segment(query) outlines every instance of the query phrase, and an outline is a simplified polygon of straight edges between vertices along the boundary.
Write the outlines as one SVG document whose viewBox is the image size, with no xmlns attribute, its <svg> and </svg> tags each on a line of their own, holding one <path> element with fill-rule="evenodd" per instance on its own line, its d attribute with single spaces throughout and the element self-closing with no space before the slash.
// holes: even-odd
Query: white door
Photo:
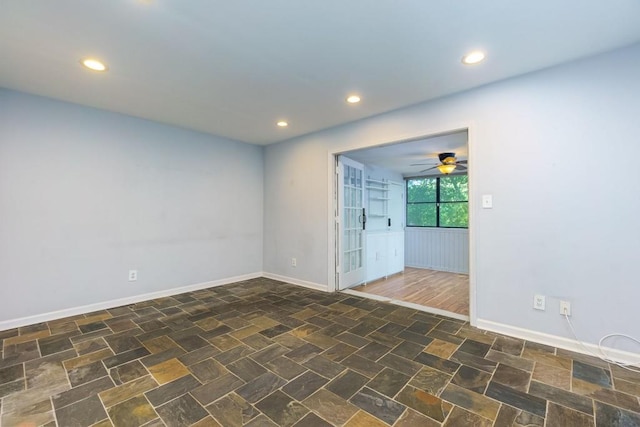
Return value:
<svg viewBox="0 0 640 427">
<path fill-rule="evenodd" d="M 338 160 L 338 206 L 340 215 L 339 219 L 338 248 L 339 255 L 337 268 L 339 277 L 339 290 L 345 289 L 363 283 L 365 278 L 364 230 L 366 222 L 364 206 L 364 165 L 339 155 Z"/>
</svg>

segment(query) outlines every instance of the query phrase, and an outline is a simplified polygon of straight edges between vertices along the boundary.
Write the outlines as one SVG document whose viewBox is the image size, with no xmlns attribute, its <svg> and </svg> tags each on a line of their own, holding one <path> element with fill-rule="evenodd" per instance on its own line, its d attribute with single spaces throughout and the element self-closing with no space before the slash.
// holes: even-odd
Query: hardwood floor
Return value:
<svg viewBox="0 0 640 427">
<path fill-rule="evenodd" d="M 353 290 L 377 295 L 440 309 L 463 315 L 469 315 L 469 279 L 468 275 L 424 269 L 406 267 L 404 272 L 363 285 L 352 288 Z"/>
</svg>

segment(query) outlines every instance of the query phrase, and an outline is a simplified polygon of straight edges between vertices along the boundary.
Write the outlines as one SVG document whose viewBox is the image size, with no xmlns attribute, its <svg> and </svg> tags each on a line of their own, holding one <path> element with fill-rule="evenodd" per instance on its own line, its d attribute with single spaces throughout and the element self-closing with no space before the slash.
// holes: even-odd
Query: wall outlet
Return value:
<svg viewBox="0 0 640 427">
<path fill-rule="evenodd" d="M 545 296 L 536 294 L 534 297 L 533 308 L 537 310 L 541 310 L 544 311 L 545 309 Z"/>
<path fill-rule="evenodd" d="M 297 266 L 297 262 L 296 258 L 291 258 L 291 265 L 292 267 L 296 267 Z"/>
<path fill-rule="evenodd" d="M 128 280 L 131 281 L 137 281 L 137 270 L 129 270 Z"/>
<path fill-rule="evenodd" d="M 563 315 L 571 316 L 571 303 L 568 301 L 560 301 L 560 314 Z"/>
</svg>

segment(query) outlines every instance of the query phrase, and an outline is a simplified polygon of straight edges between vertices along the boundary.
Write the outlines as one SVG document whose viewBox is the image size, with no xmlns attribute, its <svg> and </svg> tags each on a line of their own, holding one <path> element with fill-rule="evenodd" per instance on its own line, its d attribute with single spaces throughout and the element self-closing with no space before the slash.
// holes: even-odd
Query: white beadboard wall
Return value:
<svg viewBox="0 0 640 427">
<path fill-rule="evenodd" d="M 424 268 L 458 273 L 469 274 L 469 250 L 468 229 L 428 228 L 418 228 L 406 227 L 405 232 L 405 265 L 409 267 Z"/>
</svg>

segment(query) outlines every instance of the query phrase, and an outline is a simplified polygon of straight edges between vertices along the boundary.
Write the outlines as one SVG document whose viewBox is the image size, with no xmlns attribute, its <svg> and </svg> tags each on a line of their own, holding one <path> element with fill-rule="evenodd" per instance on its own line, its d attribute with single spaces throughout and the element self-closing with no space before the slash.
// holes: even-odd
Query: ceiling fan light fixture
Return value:
<svg viewBox="0 0 640 427">
<path fill-rule="evenodd" d="M 455 164 L 456 162 L 456 157 L 452 156 L 444 158 L 441 162 L 444 164 Z"/>
<path fill-rule="evenodd" d="M 442 173 L 446 175 L 451 173 L 456 169 L 456 165 L 455 163 L 453 164 L 441 164 L 437 166 L 438 170 Z"/>
</svg>

